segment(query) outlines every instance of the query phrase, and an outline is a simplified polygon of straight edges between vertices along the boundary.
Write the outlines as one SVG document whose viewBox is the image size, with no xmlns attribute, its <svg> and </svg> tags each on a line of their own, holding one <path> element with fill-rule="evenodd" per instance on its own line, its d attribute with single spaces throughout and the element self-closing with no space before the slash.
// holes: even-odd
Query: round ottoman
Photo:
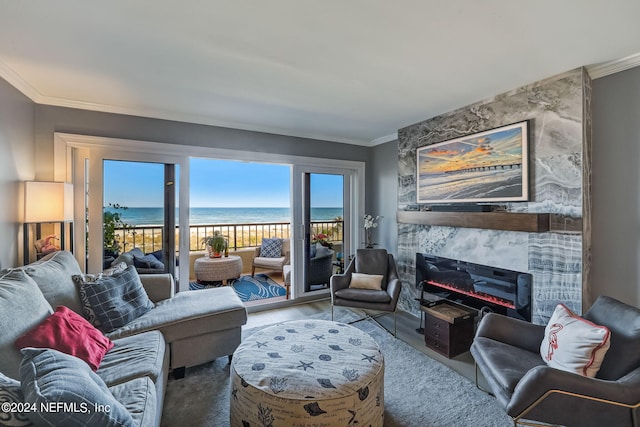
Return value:
<svg viewBox="0 0 640 427">
<path fill-rule="evenodd" d="M 234 353 L 231 368 L 230 426 L 314 427 L 319 426 L 382 426 L 384 418 L 384 360 L 377 343 L 367 334 L 354 327 L 342 323 L 317 320 L 302 320 L 287 322 L 266 328 L 245 339 Z"/>
<path fill-rule="evenodd" d="M 229 255 L 228 257 L 212 258 L 205 256 L 196 259 L 194 263 L 194 271 L 196 278 L 199 282 L 208 282 L 221 281 L 226 285 L 228 279 L 240 277 L 243 267 L 241 257 L 236 255 Z"/>
</svg>

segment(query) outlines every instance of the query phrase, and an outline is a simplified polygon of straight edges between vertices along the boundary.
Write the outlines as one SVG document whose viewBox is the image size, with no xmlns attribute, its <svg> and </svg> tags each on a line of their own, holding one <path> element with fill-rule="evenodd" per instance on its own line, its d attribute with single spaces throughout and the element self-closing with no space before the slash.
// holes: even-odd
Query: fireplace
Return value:
<svg viewBox="0 0 640 427">
<path fill-rule="evenodd" d="M 444 299 L 479 310 L 487 309 L 497 313 L 524 320 L 531 321 L 531 290 L 532 278 L 531 274 L 509 270 L 426 254 L 416 253 L 416 286 L 422 291 L 432 296 L 437 300 Z"/>
</svg>

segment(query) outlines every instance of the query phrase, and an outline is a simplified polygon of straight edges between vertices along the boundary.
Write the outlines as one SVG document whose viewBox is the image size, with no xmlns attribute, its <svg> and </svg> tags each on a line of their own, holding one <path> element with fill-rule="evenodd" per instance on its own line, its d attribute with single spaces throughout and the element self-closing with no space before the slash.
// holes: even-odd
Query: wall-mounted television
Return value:
<svg viewBox="0 0 640 427">
<path fill-rule="evenodd" d="M 452 203 L 482 203 L 527 201 L 529 193 L 528 170 L 528 120 L 417 148 L 416 154 L 417 168 L 417 202 L 429 204 Z"/>
</svg>

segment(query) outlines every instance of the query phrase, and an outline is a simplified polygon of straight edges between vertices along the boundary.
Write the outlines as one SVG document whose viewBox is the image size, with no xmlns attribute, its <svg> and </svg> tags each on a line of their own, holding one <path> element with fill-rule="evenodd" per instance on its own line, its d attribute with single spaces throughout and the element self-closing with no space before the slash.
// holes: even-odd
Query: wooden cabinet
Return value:
<svg viewBox="0 0 640 427">
<path fill-rule="evenodd" d="M 455 305 L 449 302 L 440 302 L 430 306 L 422 306 L 425 316 L 425 327 L 424 329 L 426 346 L 448 358 L 454 357 L 469 350 L 474 336 L 474 319 L 476 315 L 475 310 L 469 309 Z"/>
</svg>

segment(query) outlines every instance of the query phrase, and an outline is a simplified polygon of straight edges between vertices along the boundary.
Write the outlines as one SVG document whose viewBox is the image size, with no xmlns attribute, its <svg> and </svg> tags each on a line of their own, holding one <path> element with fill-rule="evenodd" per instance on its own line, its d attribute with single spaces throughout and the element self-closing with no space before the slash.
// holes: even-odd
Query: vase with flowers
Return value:
<svg viewBox="0 0 640 427">
<path fill-rule="evenodd" d="M 328 241 L 329 237 L 327 234 L 321 232 L 321 233 L 314 234 L 312 237 L 312 244 L 319 244 L 328 248 L 331 249 L 333 248 L 333 244 L 329 240 Z"/>
<path fill-rule="evenodd" d="M 380 216 L 374 216 L 367 214 L 364 217 L 365 239 L 365 247 L 371 249 L 377 244 L 373 242 L 373 229 L 378 227 L 378 221 L 384 217 Z"/>
</svg>

